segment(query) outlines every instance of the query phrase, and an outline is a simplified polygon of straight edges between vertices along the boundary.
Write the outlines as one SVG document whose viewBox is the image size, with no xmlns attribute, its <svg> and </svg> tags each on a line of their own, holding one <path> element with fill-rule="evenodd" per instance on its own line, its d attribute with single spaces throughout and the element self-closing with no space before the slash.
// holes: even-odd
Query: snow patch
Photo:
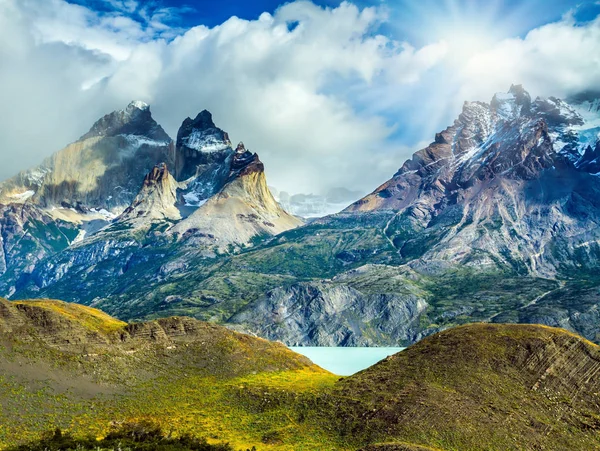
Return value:
<svg viewBox="0 0 600 451">
<path fill-rule="evenodd" d="M 185 206 L 194 207 L 199 207 L 203 205 L 209 199 L 201 199 L 198 194 L 194 192 L 190 192 L 183 195 L 183 197 L 185 201 Z"/>
<path fill-rule="evenodd" d="M 147 110 L 149 107 L 149 105 L 143 101 L 135 100 L 130 103 L 129 106 L 134 107 L 141 110 Z"/>
<path fill-rule="evenodd" d="M 10 199 L 14 199 L 17 201 L 23 202 L 29 199 L 33 196 L 35 195 L 35 191 L 29 190 L 27 191 L 22 193 L 9 195 Z"/>
<path fill-rule="evenodd" d="M 212 130 L 206 130 L 202 131 L 194 131 L 187 137 L 183 138 L 182 142 L 186 147 L 203 152 L 209 153 L 222 151 L 230 148 L 230 143 L 222 140 L 220 136 Z"/>
<path fill-rule="evenodd" d="M 43 184 L 45 177 L 51 170 L 47 168 L 38 168 L 27 171 L 25 176 L 31 185 L 40 186 Z"/>
</svg>

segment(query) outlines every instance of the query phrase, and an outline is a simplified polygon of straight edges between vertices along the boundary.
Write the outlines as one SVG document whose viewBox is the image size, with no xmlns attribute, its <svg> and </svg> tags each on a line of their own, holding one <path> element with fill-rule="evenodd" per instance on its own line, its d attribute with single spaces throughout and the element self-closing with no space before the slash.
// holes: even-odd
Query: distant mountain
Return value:
<svg viewBox="0 0 600 451">
<path fill-rule="evenodd" d="M 74 143 L 59 151 L 47 159 L 38 167 L 22 172 L 15 177 L 0 184 L 0 202 L 4 204 L 30 201 L 34 204 L 45 208 L 66 209 L 73 208 L 83 215 L 93 209 L 119 213 L 131 203 L 139 188 L 141 175 L 149 172 L 155 164 L 163 161 L 169 163 L 173 158 L 174 149 L 170 138 L 152 117 L 149 106 L 143 102 L 135 101 L 129 104 L 126 109 L 113 112 L 98 120 L 87 133 Z"/>
<path fill-rule="evenodd" d="M 303 283 L 274 287 L 230 318 L 262 335 L 295 344 L 313 345 L 318 344 L 410 344 L 437 330 L 470 321 L 533 322 L 569 328 L 600 342 L 600 324 L 597 268 L 600 255 L 600 180 L 596 166 L 596 149 L 600 149 L 600 113 L 595 99 L 588 94 L 569 103 L 555 98 L 533 100 L 521 86 L 512 86 L 508 93 L 497 93 L 490 103 L 466 102 L 461 114 L 454 124 L 437 135 L 434 142 L 407 161 L 392 179 L 339 214 L 316 221 L 267 245 L 265 249 L 232 262 L 231 268 L 255 267 L 261 273 L 297 276 Z M 277 268 L 268 261 L 279 261 Z"/>
<path fill-rule="evenodd" d="M 285 191 L 279 191 L 275 188 L 270 187 L 276 199 L 282 206 L 287 211 L 297 216 L 308 218 L 313 218 L 322 217 L 340 212 L 364 194 L 358 191 L 353 191 L 342 187 L 330 189 L 326 194 L 295 194 L 291 195 Z"/>
<path fill-rule="evenodd" d="M 33 276 L 36 284 L 55 283 L 62 279 L 73 265 L 89 268 L 111 255 L 129 258 L 123 251 L 139 251 L 140 247 L 168 243 L 172 250 L 180 247 L 205 254 L 226 253 L 237 247 L 249 245 L 252 240 L 271 236 L 302 224 L 301 220 L 288 214 L 276 203 L 267 187 L 264 168 L 257 155 L 246 150 L 242 143 L 234 150 L 226 133 L 216 127 L 209 112 L 204 110 L 193 120 L 188 118 L 182 122 L 176 145 L 152 118 L 149 105 L 135 100 L 125 109 L 104 116 L 77 142 L 58 152 L 37 168 L 24 172 L 0 185 L 0 201 L 6 204 L 6 214 L 0 222 L 7 244 L 13 241 L 19 245 L 5 248 L 0 287 L 5 295 L 10 296 L 17 290 L 31 286 Z M 54 263 L 69 260 L 68 266 L 57 273 Z M 47 259 L 35 272 L 35 263 Z M 123 271 L 115 268 L 115 275 Z M 20 218 L 12 212 L 21 212 Z"/>
<path fill-rule="evenodd" d="M 453 125 L 437 135 L 434 143 L 415 154 L 411 160 L 407 161 L 392 179 L 347 209 L 346 213 L 393 212 L 384 232 L 405 261 L 420 259 L 425 267 L 461 265 L 508 267 L 518 271 L 552 277 L 562 270 L 579 266 L 594 267 L 599 261 L 600 190 L 595 149 L 600 150 L 600 113 L 589 118 L 586 111 L 555 98 L 531 100 L 528 93 L 520 86 L 513 86 L 507 94 L 496 94 L 490 104 L 478 102 L 465 104 L 462 113 Z"/>
</svg>

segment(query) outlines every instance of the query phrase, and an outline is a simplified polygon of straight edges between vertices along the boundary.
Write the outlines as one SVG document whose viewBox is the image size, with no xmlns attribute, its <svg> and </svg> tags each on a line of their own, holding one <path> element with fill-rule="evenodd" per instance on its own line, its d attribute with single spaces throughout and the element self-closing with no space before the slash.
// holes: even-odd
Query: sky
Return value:
<svg viewBox="0 0 600 451">
<path fill-rule="evenodd" d="M 433 140 L 434 134 L 454 122 L 465 100 L 489 101 L 495 92 L 507 91 L 511 84 L 522 84 L 532 95 L 565 97 L 600 87 L 600 1 L 534 0 L 419 0 L 294 1 L 285 3 L 275 0 L 0 0 L 0 180 L 35 164 L 84 134 L 101 115 L 123 108 L 133 99 L 149 102 L 154 117 L 173 138 L 182 121 L 204 109 L 210 110 L 217 125 L 228 132 L 234 144 L 241 140 L 264 161 L 269 184 L 292 193 L 323 193 L 336 186 L 368 193 L 392 176 L 410 155 Z"/>
</svg>

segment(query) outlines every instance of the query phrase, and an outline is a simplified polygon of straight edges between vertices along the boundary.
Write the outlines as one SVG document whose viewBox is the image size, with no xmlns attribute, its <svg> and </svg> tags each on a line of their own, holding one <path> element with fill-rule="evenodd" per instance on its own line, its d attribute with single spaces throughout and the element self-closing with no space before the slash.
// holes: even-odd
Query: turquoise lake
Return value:
<svg viewBox="0 0 600 451">
<path fill-rule="evenodd" d="M 335 374 L 342 376 L 348 376 L 356 373 L 384 359 L 389 356 L 401 351 L 406 348 L 396 347 L 290 347 L 291 350 L 307 357 L 321 367 Z"/>
</svg>

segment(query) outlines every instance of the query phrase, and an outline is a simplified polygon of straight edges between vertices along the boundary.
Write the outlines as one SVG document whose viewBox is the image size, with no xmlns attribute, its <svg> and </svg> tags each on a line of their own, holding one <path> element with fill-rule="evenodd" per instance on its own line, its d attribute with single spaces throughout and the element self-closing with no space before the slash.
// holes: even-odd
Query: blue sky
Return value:
<svg viewBox="0 0 600 451">
<path fill-rule="evenodd" d="M 532 95 L 564 97 L 600 86 L 600 64 L 596 57 L 600 40 L 600 2 L 556 0 L 415 0 L 295 1 L 282 4 L 276 0 L 241 1 L 139 0 L 1 0 L 0 7 L 0 98 L 0 144 L 11 152 L 0 153 L 0 179 L 33 164 L 82 135 L 97 118 L 136 99 L 150 103 L 154 116 L 173 137 L 184 118 L 206 108 L 213 112 L 216 123 L 261 156 L 271 184 L 291 192 L 318 193 L 339 185 L 368 192 L 391 176 L 412 153 L 429 142 L 459 114 L 464 100 L 489 101 L 496 91 L 506 91 L 512 83 L 523 84 Z"/>
<path fill-rule="evenodd" d="M 395 39 L 414 39 L 417 44 L 423 44 L 415 40 L 422 38 L 417 30 L 428 22 L 428 16 L 439 14 L 450 17 L 454 14 L 466 14 L 474 17 L 489 16 L 494 20 L 510 22 L 510 35 L 522 36 L 532 29 L 544 24 L 558 20 L 568 11 L 574 8 L 578 20 L 583 21 L 590 20 L 596 17 L 600 9 L 597 1 L 592 0 L 447 0 L 360 0 L 351 2 L 360 7 L 387 7 L 391 19 L 376 30 Z M 213 27 L 222 23 L 233 16 L 250 20 L 258 18 L 263 12 L 273 12 L 285 2 L 278 0 L 254 0 L 250 1 L 238 0 L 149 0 L 138 2 L 143 6 L 150 5 L 154 8 L 174 8 L 181 12 L 173 22 L 185 28 L 189 28 L 199 25 Z M 71 3 L 81 5 L 100 11 L 108 12 L 119 10 L 107 0 L 67 0 Z M 333 8 L 339 6 L 342 1 L 336 0 L 315 0 L 314 3 L 320 6 Z M 134 12 L 131 16 L 140 19 L 139 15 Z"/>
</svg>

